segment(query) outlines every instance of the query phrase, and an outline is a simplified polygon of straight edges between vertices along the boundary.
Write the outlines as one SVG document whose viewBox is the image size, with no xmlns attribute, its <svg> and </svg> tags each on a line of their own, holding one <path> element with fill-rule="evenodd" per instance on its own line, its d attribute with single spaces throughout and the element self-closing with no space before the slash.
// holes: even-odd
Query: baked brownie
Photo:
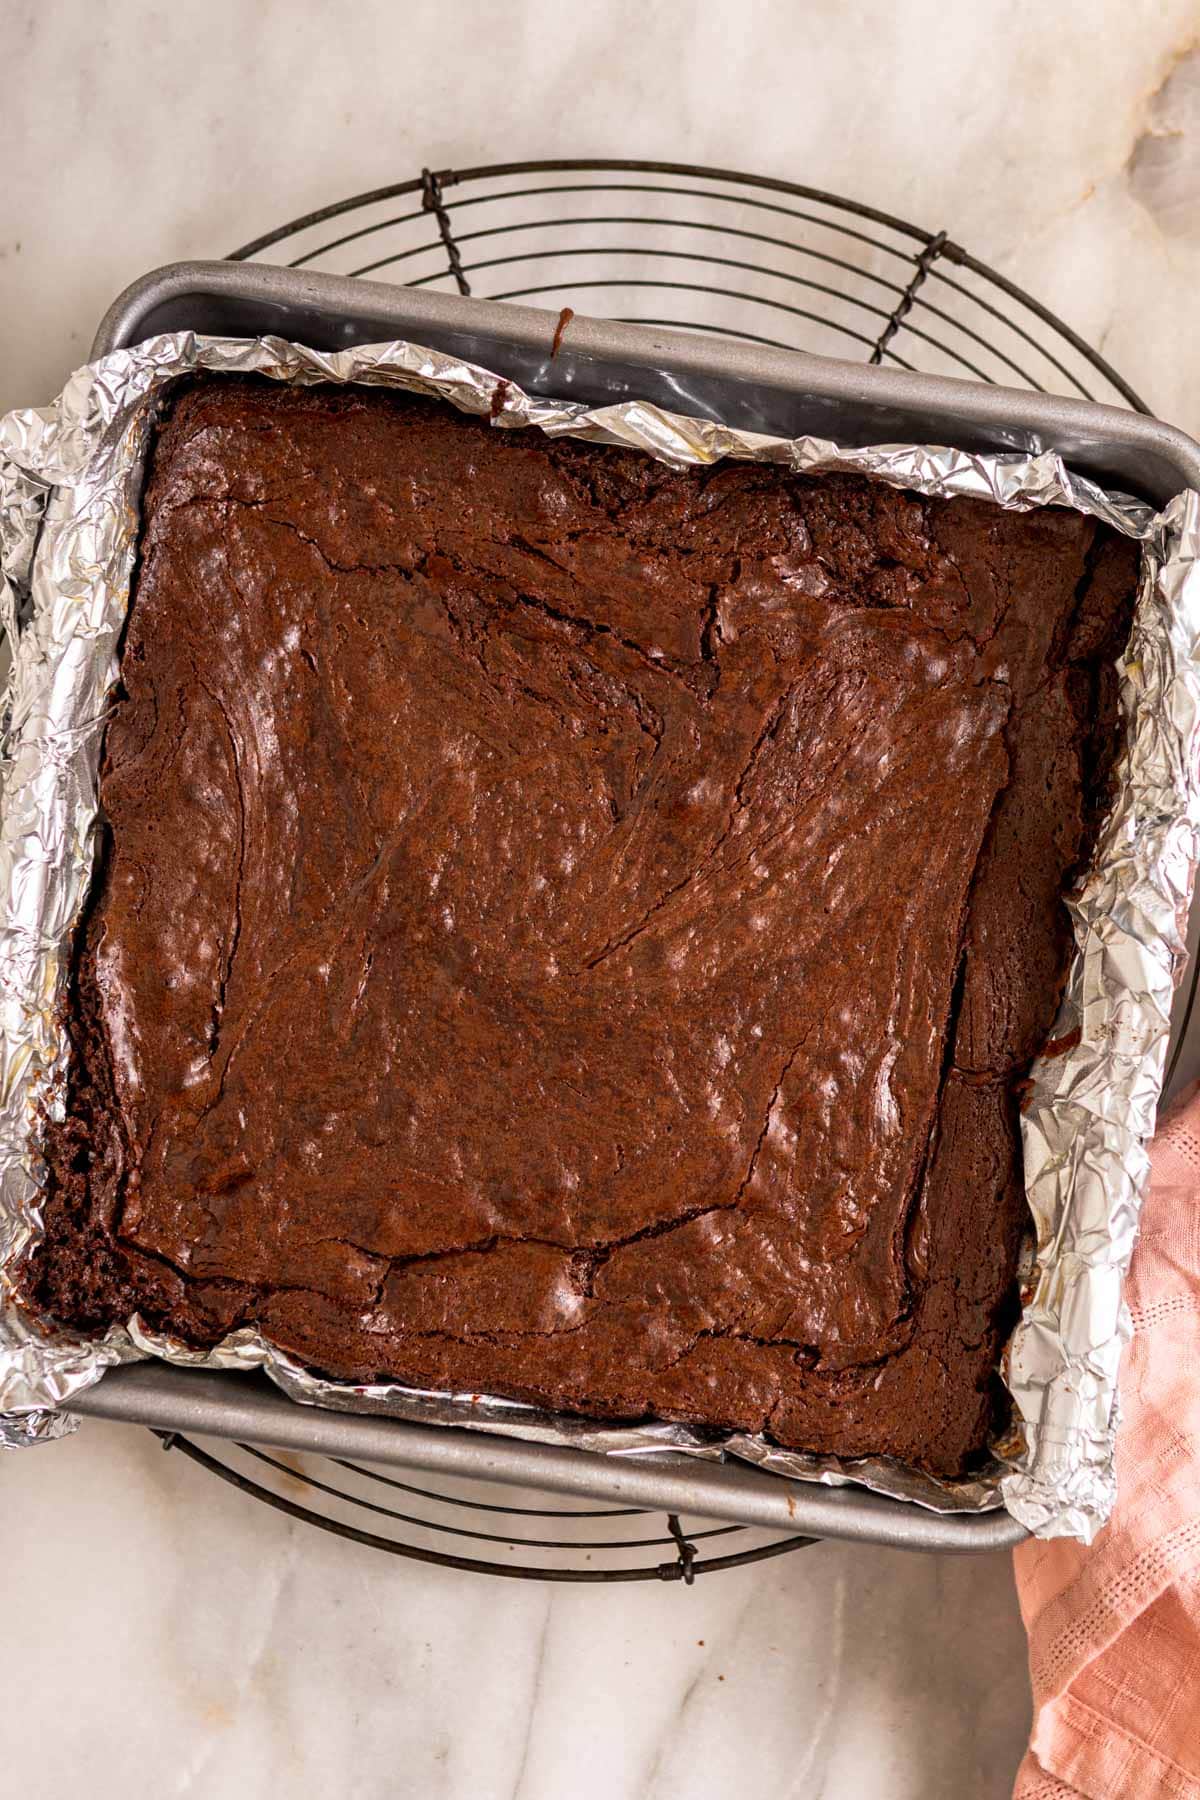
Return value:
<svg viewBox="0 0 1200 1800">
<path fill-rule="evenodd" d="M 1052 1025 L 1071 945 L 1062 892 L 1089 845 L 1118 729 L 1113 661 L 1129 630 L 1134 548 L 1075 514 L 927 500 L 864 481 L 737 464 L 675 471 L 637 453 L 503 430 L 410 396 L 211 379 L 181 391 L 158 435 L 144 511 L 141 562 L 99 784 L 105 827 L 93 903 L 79 931 L 68 1000 L 73 1055 L 64 1120 L 46 1131 L 45 1237 L 24 1272 L 27 1298 L 47 1315 L 92 1330 L 135 1313 L 199 1347 L 247 1324 L 327 1375 L 505 1395 L 611 1420 L 653 1416 L 767 1433 L 781 1444 L 849 1456 L 885 1452 L 946 1476 L 964 1470 L 989 1438 L 1024 1211 L 1016 1112 L 1022 1079 Z"/>
</svg>

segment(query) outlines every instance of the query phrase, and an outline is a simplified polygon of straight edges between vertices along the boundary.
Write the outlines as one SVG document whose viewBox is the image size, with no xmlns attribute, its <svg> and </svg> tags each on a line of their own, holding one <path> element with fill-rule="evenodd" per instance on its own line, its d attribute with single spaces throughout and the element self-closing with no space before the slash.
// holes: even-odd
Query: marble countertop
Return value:
<svg viewBox="0 0 1200 1800">
<path fill-rule="evenodd" d="M 998 1800 L 1008 1793 L 1029 1720 L 1024 1650 L 1007 1557 L 937 1558 L 824 1544 L 740 1571 L 702 1577 L 693 1585 L 565 1588 L 429 1569 L 352 1546 L 265 1510 L 133 1428 L 86 1425 L 64 1444 L 5 1456 L 0 1473 L 9 1600 L 0 1651 L 22 1720 L 7 1749 L 12 1782 L 42 1800 L 74 1800 L 84 1769 L 93 1800 L 141 1792 L 151 1771 L 156 1792 L 205 1800 L 325 1794 L 379 1800 L 711 1800 L 738 1794 L 785 1800 Z"/>
<path fill-rule="evenodd" d="M 1200 432 L 1200 361 L 1191 346 L 1200 251 L 1200 14 L 1194 0 L 1069 0 L 1054 9 L 1018 0 L 1003 12 L 913 0 L 696 7 L 681 0 L 597 0 L 576 12 L 552 0 L 362 3 L 347 34 L 316 0 L 10 2 L 0 14 L 7 162 L 0 202 L 0 409 L 47 400 L 85 354 L 99 316 L 120 287 L 149 267 L 181 257 L 215 255 L 312 206 L 434 166 L 570 154 L 660 156 L 777 174 L 859 197 L 952 234 L 1069 319 L 1166 418 Z M 66 1443 L 0 1460 L 7 1588 L 0 1660 L 19 1714 L 5 1746 L 13 1792 L 106 1800 L 143 1787 L 204 1800 L 316 1793 L 384 1799 L 549 1800 L 566 1794 L 620 1800 L 702 1800 L 735 1792 L 812 1800 L 997 1800 L 1008 1792 L 1029 1723 L 1024 1647 L 1007 1558 L 935 1559 L 829 1545 L 683 1587 L 575 1589 L 487 1580 L 374 1555 L 260 1508 L 137 1431 L 91 1423 Z"/>
</svg>

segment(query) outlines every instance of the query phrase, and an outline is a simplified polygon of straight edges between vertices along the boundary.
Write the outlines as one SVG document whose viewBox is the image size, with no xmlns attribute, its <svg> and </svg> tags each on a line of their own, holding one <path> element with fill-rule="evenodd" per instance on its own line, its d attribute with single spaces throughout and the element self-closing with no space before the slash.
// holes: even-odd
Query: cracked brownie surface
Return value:
<svg viewBox="0 0 1200 1800">
<path fill-rule="evenodd" d="M 411 396 L 212 379 L 181 390 L 155 441 L 139 568 L 101 772 L 103 848 L 67 991 L 72 1054 L 64 1120 L 46 1127 L 45 1234 L 23 1271 L 29 1303 L 89 1331 L 134 1314 L 201 1347 L 246 1324 L 325 1374 L 505 1395 L 614 1420 L 650 1415 L 768 1433 L 782 1444 L 849 1456 L 885 1452 L 944 1475 L 967 1467 L 994 1425 L 998 1350 L 1013 1317 L 1015 1259 L 1024 1216 L 1016 1109 L 1020 1083 L 1052 1025 L 1071 945 L 1062 892 L 1093 834 L 1117 734 L 1115 658 L 1129 631 L 1136 551 L 1078 515 L 926 500 L 850 477 L 806 478 L 758 464 L 675 471 L 636 453 L 502 430 Z"/>
</svg>

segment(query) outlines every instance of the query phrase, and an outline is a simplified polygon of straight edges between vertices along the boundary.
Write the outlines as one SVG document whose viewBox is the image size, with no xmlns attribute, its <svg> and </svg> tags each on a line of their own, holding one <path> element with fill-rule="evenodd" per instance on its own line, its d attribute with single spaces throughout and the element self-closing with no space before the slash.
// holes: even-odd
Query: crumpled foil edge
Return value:
<svg viewBox="0 0 1200 1800">
<path fill-rule="evenodd" d="M 0 1444 L 36 1443 L 74 1428 L 62 1405 L 116 1364 L 156 1355 L 178 1365 L 265 1371 L 291 1398 L 314 1405 L 376 1412 L 622 1455 L 678 1450 L 705 1457 L 731 1454 L 791 1478 L 857 1485 L 945 1512 L 1003 1506 L 1039 1535 L 1093 1536 L 1112 1508 L 1118 1360 L 1129 1329 L 1120 1291 L 1132 1244 L 1161 1083 L 1200 826 L 1197 755 L 1200 720 L 1200 494 L 1182 493 L 1160 513 L 1072 473 L 1054 453 L 985 455 L 912 444 L 846 449 L 819 438 L 782 439 L 676 415 L 634 400 L 597 408 L 535 396 L 462 360 L 400 341 L 325 354 L 276 339 L 240 340 L 165 334 L 77 371 L 54 406 L 0 419 L 0 621 L 17 643 L 8 692 L 0 845 Z M 1125 737 L 1116 797 L 1085 885 L 1071 903 L 1077 950 L 1054 1039 L 1079 1042 L 1035 1066 L 1023 1120 L 1026 1188 L 1037 1236 L 1037 1268 L 1004 1362 L 1017 1413 L 990 1466 L 968 1480 L 947 1483 L 878 1458 L 849 1462 L 783 1450 L 761 1438 L 660 1423 L 613 1426 L 556 1415 L 495 1397 L 430 1393 L 391 1383 L 356 1385 L 322 1380 L 246 1329 L 204 1354 L 150 1331 L 136 1318 L 96 1339 L 44 1327 L 14 1300 L 12 1272 L 41 1226 L 39 1112 L 61 1108 L 67 1050 L 59 1010 L 70 936 L 92 876 L 98 754 L 133 565 L 145 447 L 167 384 L 195 370 L 300 382 L 358 382 L 436 395 L 503 428 L 528 427 L 641 449 L 670 464 L 710 464 L 724 457 L 783 463 L 800 472 L 853 471 L 935 497 L 974 496 L 1014 509 L 1065 504 L 1143 542 L 1143 575 L 1121 687 Z"/>
</svg>

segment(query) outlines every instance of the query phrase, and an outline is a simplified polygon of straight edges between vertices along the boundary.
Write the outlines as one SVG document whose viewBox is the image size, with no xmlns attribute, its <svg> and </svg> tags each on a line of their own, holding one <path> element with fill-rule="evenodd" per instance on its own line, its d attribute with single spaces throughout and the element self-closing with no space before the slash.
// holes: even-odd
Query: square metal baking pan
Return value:
<svg viewBox="0 0 1200 1800">
<path fill-rule="evenodd" d="M 1200 487 L 1200 448 L 1180 432 L 1137 414 L 1046 396 L 840 362 L 726 340 L 575 317 L 553 355 L 556 316 L 545 311 L 351 279 L 248 264 L 186 262 L 146 275 L 120 296 L 99 326 L 92 358 L 170 330 L 248 337 L 271 333 L 324 350 L 403 337 L 476 362 L 531 390 L 598 404 L 634 397 L 750 429 L 795 436 L 810 433 L 853 445 L 906 441 L 992 451 L 1057 449 L 1080 472 L 1160 504 L 1185 487 Z M 671 1454 L 612 1457 L 471 1432 L 317 1409 L 291 1402 L 260 1377 L 187 1370 L 151 1361 L 115 1371 L 69 1404 L 78 1414 L 517 1485 L 827 1537 L 877 1542 L 895 1547 L 963 1552 L 1004 1547 L 1026 1535 L 1007 1513 L 943 1515 L 856 1489 L 787 1481 L 735 1462 L 711 1463 Z"/>
</svg>

